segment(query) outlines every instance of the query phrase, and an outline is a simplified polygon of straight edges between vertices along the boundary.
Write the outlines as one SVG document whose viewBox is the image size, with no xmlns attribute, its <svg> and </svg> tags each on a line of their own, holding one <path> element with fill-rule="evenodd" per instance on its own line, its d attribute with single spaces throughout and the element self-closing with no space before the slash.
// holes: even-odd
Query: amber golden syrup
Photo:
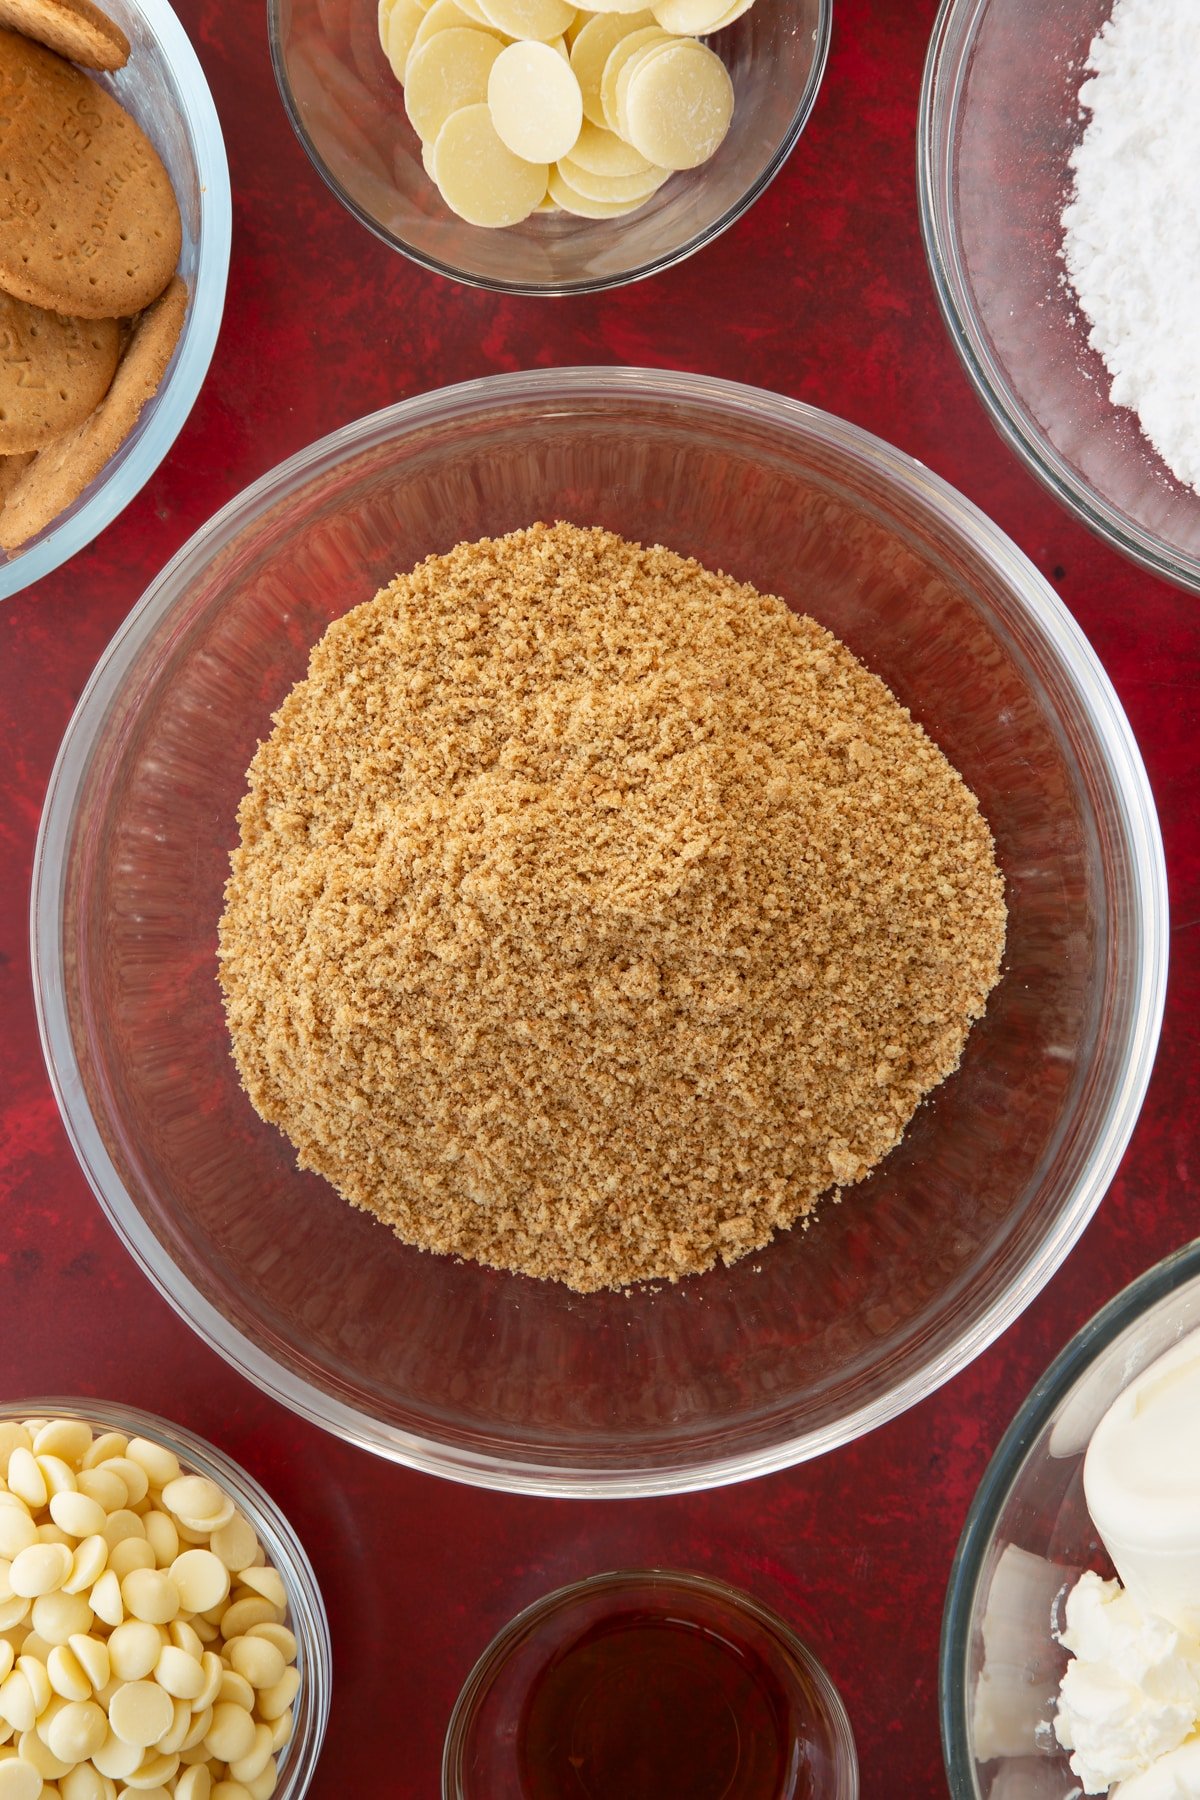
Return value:
<svg viewBox="0 0 1200 1800">
<path fill-rule="evenodd" d="M 518 1745 L 520 1773 L 527 1800 L 818 1800 L 804 1756 L 805 1722 L 777 1676 L 758 1652 L 728 1629 L 690 1618 L 683 1598 L 665 1614 L 631 1609 L 604 1619 L 558 1653 L 536 1679 L 524 1706 Z"/>
</svg>

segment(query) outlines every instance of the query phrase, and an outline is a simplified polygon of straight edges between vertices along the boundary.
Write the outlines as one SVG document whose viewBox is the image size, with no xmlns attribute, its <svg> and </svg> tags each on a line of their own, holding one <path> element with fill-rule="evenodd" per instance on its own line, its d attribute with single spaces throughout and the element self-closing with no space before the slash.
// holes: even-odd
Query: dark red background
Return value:
<svg viewBox="0 0 1200 1800">
<path fill-rule="evenodd" d="M 288 128 L 271 76 L 262 6 L 239 0 L 175 0 L 212 84 L 228 143 L 236 213 L 228 305 L 212 371 L 191 418 L 157 476 L 97 544 L 0 610 L 0 710 L 5 748 L 0 833 L 0 1394 L 104 1394 L 172 1415 L 226 1447 L 275 1492 L 311 1550 L 331 1616 L 336 1666 L 333 1717 L 312 1800 L 383 1794 L 423 1800 L 435 1795 L 442 1733 L 460 1682 L 492 1634 L 517 1608 L 559 1582 L 609 1567 L 662 1562 L 716 1572 L 778 1605 L 823 1656 L 851 1711 L 868 1798 L 944 1794 L 936 1712 L 936 1651 L 945 1584 L 965 1512 L 992 1449 L 1035 1378 L 1071 1334 L 1120 1287 L 1199 1229 L 1189 1166 L 1200 1071 L 1197 999 L 1200 849 L 1194 775 L 1200 738 L 1200 604 L 1134 569 L 1065 516 L 1001 445 L 959 370 L 937 312 L 920 244 L 914 178 L 917 92 L 935 0 L 836 0 L 833 53 L 813 121 L 783 173 L 750 213 L 711 248 L 654 281 L 582 301 L 501 300 L 420 272 L 370 237 L 328 194 Z M 37 1044 L 27 951 L 28 876 L 42 797 L 59 739 L 96 658 L 154 573 L 218 506 L 279 460 L 362 412 L 440 384 L 499 371 L 577 361 L 679 366 L 782 389 L 880 433 L 955 483 L 1015 537 L 1077 616 L 1113 677 L 1142 746 L 1162 817 L 1172 884 L 1174 961 L 1167 1024 L 1148 1101 L 1119 1177 L 1078 1249 L 1017 1326 L 961 1376 L 890 1426 L 814 1465 L 711 1495 L 605 1505 L 508 1498 L 438 1483 L 342 1446 L 266 1401 L 203 1346 L 140 1277 L 95 1206 L 61 1129 Z"/>
</svg>

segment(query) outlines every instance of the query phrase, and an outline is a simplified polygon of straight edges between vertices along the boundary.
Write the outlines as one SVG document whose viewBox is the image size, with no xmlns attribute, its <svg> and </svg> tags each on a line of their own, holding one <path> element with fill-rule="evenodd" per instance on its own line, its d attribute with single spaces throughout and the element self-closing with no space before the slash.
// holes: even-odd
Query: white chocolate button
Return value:
<svg viewBox="0 0 1200 1800">
<path fill-rule="evenodd" d="M 660 27 L 652 24 L 621 39 L 606 60 L 600 82 L 600 104 L 606 126 L 613 131 L 619 131 L 616 109 L 616 88 L 618 79 L 626 63 L 641 52 L 655 46 L 671 44 L 672 40 Z"/>
<path fill-rule="evenodd" d="M 246 1635 L 253 1637 L 261 1637 L 278 1648 L 287 1663 L 295 1662 L 298 1651 L 297 1640 L 289 1628 L 279 1623 L 263 1623 L 249 1627 Z"/>
<path fill-rule="evenodd" d="M 51 1420 L 41 1428 L 31 1443 L 34 1455 L 53 1454 L 68 1464 L 77 1467 L 92 1445 L 92 1434 L 90 1426 L 85 1421 L 61 1419 Z"/>
<path fill-rule="evenodd" d="M 108 1641 L 108 1650 L 112 1678 L 124 1683 L 146 1680 L 156 1669 L 163 1647 L 157 1628 L 153 1624 L 132 1618 L 124 1622 L 113 1631 Z"/>
<path fill-rule="evenodd" d="M 13 1450 L 19 1447 L 31 1451 L 33 1440 L 24 1426 L 17 1421 L 2 1421 L 0 1425 L 0 1473 L 6 1477 L 9 1463 Z"/>
<path fill-rule="evenodd" d="M 104 1688 L 111 1679 L 110 1655 L 107 1643 L 91 1633 L 73 1636 L 68 1645 L 87 1677 L 94 1692 Z"/>
<path fill-rule="evenodd" d="M 217 1653 L 206 1650 L 202 1657 L 202 1665 L 205 1675 L 205 1685 L 200 1695 L 193 1704 L 195 1710 L 199 1712 L 214 1705 L 220 1690 L 221 1683 L 225 1670 L 225 1664 Z"/>
<path fill-rule="evenodd" d="M 77 1765 L 60 1783 L 61 1800 L 109 1800 L 104 1779 L 89 1761 Z"/>
<path fill-rule="evenodd" d="M 177 1754 L 165 1754 L 161 1752 L 147 1753 L 135 1773 L 126 1779 L 126 1788 L 135 1792 L 167 1792 L 165 1784 L 172 1780 L 179 1767 L 180 1760 Z"/>
<path fill-rule="evenodd" d="M 449 118 L 438 135 L 433 156 L 435 175 L 440 191 L 450 209 L 470 223 L 493 228 L 512 225 L 529 216 L 546 193 L 548 173 L 546 165 L 533 164 L 513 155 L 499 139 L 487 104 L 464 107 Z"/>
<path fill-rule="evenodd" d="M 84 1598 L 58 1590 L 34 1600 L 30 1616 L 33 1631 L 49 1646 L 66 1645 L 73 1634 L 89 1632 L 93 1622 L 93 1611 Z"/>
<path fill-rule="evenodd" d="M 79 1762 L 92 1757 L 105 1741 L 108 1731 L 108 1722 L 102 1708 L 92 1700 L 76 1703 L 69 1703 L 58 1712 L 50 1727 L 49 1746 L 56 1756 L 69 1763 Z"/>
<path fill-rule="evenodd" d="M 176 1524 L 167 1512 L 153 1508 L 142 1516 L 147 1542 L 152 1552 L 155 1565 L 166 1570 L 179 1554 L 180 1542 Z"/>
<path fill-rule="evenodd" d="M 273 1753 L 280 1751 L 291 1737 L 294 1725 L 294 1715 L 290 1707 L 272 1723 L 272 1745 Z"/>
<path fill-rule="evenodd" d="M 620 41 L 634 32 L 655 25 L 652 12 L 640 9 L 634 13 L 595 14 L 575 34 L 570 53 L 571 66 L 580 86 L 585 118 L 598 127 L 607 128 L 602 109 L 600 89 L 604 67 L 608 57 Z"/>
<path fill-rule="evenodd" d="M 151 1567 L 132 1570 L 121 1583 L 121 1593 L 125 1610 L 132 1618 L 144 1621 L 154 1626 L 165 1625 L 177 1615 L 181 1607 L 181 1597 L 177 1585 L 169 1575 Z M 224 1574 L 223 1565 L 212 1559 Z"/>
<path fill-rule="evenodd" d="M 45 1781 L 56 1781 L 67 1773 L 74 1764 L 72 1760 L 65 1761 L 56 1755 L 34 1730 L 21 1735 L 17 1745 L 17 1754 L 38 1771 Z"/>
<path fill-rule="evenodd" d="M 153 1681 L 136 1680 L 122 1684 L 117 1688 L 110 1701 L 108 1717 L 112 1732 L 126 1744 L 145 1748 L 154 1744 L 170 1727 L 173 1721 L 173 1709 L 170 1696 Z"/>
<path fill-rule="evenodd" d="M 203 1748 L 203 1743 L 212 1721 L 213 1708 L 210 1704 L 199 1711 L 193 1713 L 193 1723 L 181 1746 L 181 1754 L 185 1760 L 207 1760 L 207 1753 Z"/>
<path fill-rule="evenodd" d="M 180 1776 L 175 1789 L 175 1800 L 211 1800 L 212 1778 L 206 1765 L 197 1765 L 188 1769 Z"/>
<path fill-rule="evenodd" d="M 734 95 L 729 74 L 721 60 L 704 45 L 684 39 L 648 59 L 634 71 L 625 96 L 625 119 L 629 141 L 652 162 L 669 169 L 694 168 L 713 155 L 725 137 L 733 111 Z"/>
<path fill-rule="evenodd" d="M 126 1577 L 135 1570 L 155 1569 L 157 1560 L 153 1548 L 145 1538 L 130 1538 L 120 1541 L 109 1555 L 108 1566 L 116 1576 L 119 1582 L 123 1583 Z"/>
<path fill-rule="evenodd" d="M 579 135 L 569 153 L 570 163 L 582 170 L 606 179 L 620 179 L 647 173 L 654 167 L 632 147 L 612 131 L 585 120 Z"/>
<path fill-rule="evenodd" d="M 171 1623 L 168 1629 L 170 1642 L 175 1647 L 194 1657 L 197 1662 L 201 1660 L 204 1648 L 203 1642 L 190 1624 L 181 1617 Z"/>
<path fill-rule="evenodd" d="M 236 1760 L 249 1753 L 255 1742 L 255 1722 L 248 1711 L 231 1702 L 220 1702 L 213 1710 L 213 1719 L 204 1742 L 213 1757 L 227 1763 Z"/>
<path fill-rule="evenodd" d="M 281 1611 L 286 1610 L 287 1598 L 284 1582 L 278 1571 L 274 1567 L 263 1566 L 246 1568 L 239 1577 L 241 1585 L 255 1592 Z"/>
<path fill-rule="evenodd" d="M 0 1717 L 19 1734 L 34 1727 L 37 1717 L 37 1713 L 32 1692 L 25 1673 L 17 1667 L 0 1684 Z"/>
<path fill-rule="evenodd" d="M 174 1584 L 182 1610 L 193 1613 L 204 1613 L 223 1603 L 230 1591 L 230 1574 L 224 1563 L 209 1550 L 196 1548 L 181 1553 L 170 1566 L 170 1580 Z"/>
<path fill-rule="evenodd" d="M 187 1701 L 196 1701 L 205 1688 L 206 1676 L 199 1659 L 182 1649 L 170 1645 L 161 1648 L 154 1669 L 155 1680 L 173 1697 Z"/>
<path fill-rule="evenodd" d="M 263 1772 L 272 1754 L 272 1728 L 264 1723 L 257 1723 L 255 1727 L 253 1745 L 246 1755 L 232 1761 L 229 1766 L 230 1777 L 244 1783 L 252 1781 Z"/>
<path fill-rule="evenodd" d="M 21 1551 L 13 1560 L 7 1577 L 13 1595 L 30 1599 L 58 1590 L 70 1574 L 73 1562 L 72 1553 L 64 1545 L 39 1542 Z"/>
<path fill-rule="evenodd" d="M 60 1529 L 76 1539 L 82 1539 L 102 1532 L 106 1516 L 104 1510 L 98 1502 L 77 1489 L 57 1493 L 51 1498 L 49 1509 L 52 1520 Z"/>
<path fill-rule="evenodd" d="M 651 197 L 669 176 L 669 172 L 650 169 L 636 176 L 622 177 L 604 177 L 578 167 L 572 158 L 562 158 L 558 165 L 559 173 L 566 184 L 580 197 L 608 204 L 615 203 L 635 208 Z"/>
<path fill-rule="evenodd" d="M 44 1478 L 31 1450 L 19 1445 L 11 1452 L 6 1478 L 10 1491 L 32 1508 L 45 1507 L 48 1498 Z"/>
<path fill-rule="evenodd" d="M 496 130 L 503 144 L 515 155 L 531 163 L 549 164 L 568 152 L 575 143 L 583 121 L 581 90 L 569 64 L 548 44 L 537 42 L 518 42 L 505 47 L 493 61 L 485 94 Z"/>
<path fill-rule="evenodd" d="M 236 1513 L 229 1523 L 213 1533 L 210 1548 L 231 1572 L 238 1573 L 252 1565 L 258 1546 L 255 1531 L 242 1514 Z"/>
<path fill-rule="evenodd" d="M 93 1752 L 91 1759 L 97 1770 L 103 1775 L 114 1780 L 124 1780 L 138 1768 L 144 1756 L 144 1746 L 127 1744 L 114 1733 L 111 1726 L 101 1747 Z"/>
<path fill-rule="evenodd" d="M 79 1492 L 95 1499 L 107 1514 L 126 1508 L 128 1503 L 128 1491 L 118 1475 L 108 1468 L 81 1469 L 77 1481 L 77 1488 Z"/>
<path fill-rule="evenodd" d="M 656 0 L 653 9 L 656 18 L 663 28 L 677 36 L 702 36 L 716 28 L 723 15 L 730 10 L 730 0 Z"/>
<path fill-rule="evenodd" d="M 128 1497 L 126 1505 L 135 1510 L 147 1496 L 149 1489 L 149 1477 L 144 1467 L 134 1459 L 126 1455 L 108 1459 L 98 1466 L 99 1471 L 117 1476 L 125 1485 Z"/>
<path fill-rule="evenodd" d="M 113 1431 L 98 1434 L 90 1448 L 84 1456 L 80 1465 L 83 1470 L 91 1469 L 111 1457 L 124 1455 L 127 1449 L 128 1439 L 125 1434 Z"/>
<path fill-rule="evenodd" d="M 90 1590 L 89 1601 L 95 1615 L 106 1624 L 114 1628 L 118 1627 L 124 1618 L 124 1607 L 118 1577 L 112 1569 L 106 1569 Z"/>
<path fill-rule="evenodd" d="M 15 1651 L 12 1642 L 5 1638 L 0 1638 L 0 1681 L 4 1680 L 11 1671 L 15 1662 Z"/>
<path fill-rule="evenodd" d="M 444 124 L 454 113 L 487 100 L 489 73 L 502 50 L 497 38 L 477 29 L 453 28 L 438 33 L 414 53 L 409 64 L 404 96 L 408 118 L 422 140 L 436 140 Z M 197 1517 L 181 1512 L 182 1517 Z"/>
<path fill-rule="evenodd" d="M 42 1476 L 48 1498 L 66 1492 L 74 1491 L 76 1487 L 75 1473 L 62 1458 L 48 1454 L 40 1454 L 35 1456 L 37 1467 Z"/>
<path fill-rule="evenodd" d="M 108 1514 L 102 1535 L 110 1551 L 119 1543 L 129 1538 L 144 1538 L 145 1532 L 140 1517 L 129 1508 L 122 1508 Z"/>
<path fill-rule="evenodd" d="M 381 43 L 395 78 L 403 85 L 406 64 L 417 31 L 425 15 L 416 0 L 398 0 L 390 9 L 385 32 L 381 33 Z"/>
<path fill-rule="evenodd" d="M 252 1688 L 261 1689 L 272 1687 L 282 1679 L 287 1665 L 280 1651 L 273 1645 L 261 1639 L 241 1636 L 230 1640 L 226 1646 L 226 1654 L 231 1667 L 249 1683 Z"/>
<path fill-rule="evenodd" d="M 156 1747 L 162 1755 L 177 1754 L 181 1749 L 189 1733 L 192 1723 L 192 1715 L 189 1703 L 185 1700 L 173 1696 L 173 1723 L 168 1732 L 160 1739 Z"/>
<path fill-rule="evenodd" d="M 563 34 L 574 20 L 576 8 L 566 0 L 478 0 L 486 19 L 508 37 L 520 40 L 537 40 L 548 42 Z"/>
<path fill-rule="evenodd" d="M 43 1780 L 41 1774 L 30 1764 L 19 1757 L 0 1762 L 0 1800 L 38 1800 L 43 1791 Z"/>
<path fill-rule="evenodd" d="M 218 1486 L 206 1477 L 195 1475 L 187 1475 L 176 1478 L 162 1489 L 162 1501 L 165 1509 L 177 1516 L 202 1520 L 216 1518 L 225 1511 L 226 1497 Z"/>
<path fill-rule="evenodd" d="M 35 1721 L 44 1711 L 51 1701 L 52 1691 L 45 1665 L 37 1656 L 27 1652 L 17 1656 L 16 1669 L 24 1674 L 30 1689 L 35 1713 Z M 26 1644 L 30 1643 L 27 1637 Z"/>
<path fill-rule="evenodd" d="M 273 1758 L 266 1766 L 260 1775 L 251 1782 L 246 1784 L 246 1790 L 250 1800 L 270 1800 L 276 1788 L 278 1779 L 276 1763 Z"/>
<path fill-rule="evenodd" d="M 65 1700 L 81 1702 L 90 1699 L 93 1691 L 92 1684 L 77 1655 L 69 1645 L 57 1645 L 51 1651 L 47 1661 L 47 1671 L 53 1691 Z"/>
<path fill-rule="evenodd" d="M 299 1690 L 300 1679 L 299 1672 L 294 1666 L 285 1671 L 283 1678 L 271 1688 L 259 1691 L 256 1709 L 261 1719 L 270 1722 L 291 1706 Z"/>
<path fill-rule="evenodd" d="M 109 1547 L 101 1534 L 81 1540 L 74 1550 L 71 1571 L 63 1586 L 64 1591 L 71 1594 L 81 1594 L 90 1589 L 100 1578 L 106 1567 Z"/>
<path fill-rule="evenodd" d="M 621 202 L 605 202 L 588 199 L 567 182 L 557 168 L 550 171 L 549 182 L 549 193 L 563 211 L 584 218 L 598 219 L 619 217 L 634 210 L 645 202 L 641 200 Z"/>
<path fill-rule="evenodd" d="M 169 1448 L 143 1436 L 130 1439 L 124 1454 L 144 1470 L 150 1485 L 160 1490 L 181 1477 L 181 1470 L 177 1457 Z"/>
<path fill-rule="evenodd" d="M 33 1545 L 37 1540 L 37 1527 L 31 1515 L 22 1506 L 0 1507 L 0 1558 L 10 1561 L 23 1550 Z"/>
</svg>

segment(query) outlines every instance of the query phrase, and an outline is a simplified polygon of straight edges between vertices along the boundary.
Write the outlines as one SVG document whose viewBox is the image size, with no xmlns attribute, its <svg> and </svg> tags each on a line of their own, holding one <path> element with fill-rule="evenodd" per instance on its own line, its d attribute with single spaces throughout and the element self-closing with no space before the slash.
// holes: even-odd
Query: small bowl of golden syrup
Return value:
<svg viewBox="0 0 1200 1800">
<path fill-rule="evenodd" d="M 608 1573 L 559 1589 L 527 1608 L 503 1629 L 476 1664 L 459 1697 L 447 1733 L 443 1762 L 443 1800 L 661 1800 L 668 1794 L 695 1800 L 858 1800 L 857 1756 L 845 1707 L 821 1665 L 782 1620 L 752 1598 L 712 1578 L 665 1570 Z"/>
</svg>

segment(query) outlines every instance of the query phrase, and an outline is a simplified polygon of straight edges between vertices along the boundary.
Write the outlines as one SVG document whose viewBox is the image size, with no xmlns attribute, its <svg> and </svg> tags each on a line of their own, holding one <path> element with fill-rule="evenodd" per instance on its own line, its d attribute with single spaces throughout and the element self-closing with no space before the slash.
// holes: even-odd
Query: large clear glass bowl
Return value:
<svg viewBox="0 0 1200 1800">
<path fill-rule="evenodd" d="M 46 576 L 96 537 L 132 500 L 163 460 L 191 411 L 210 364 L 222 318 L 231 242 L 231 206 L 229 173 L 221 127 L 205 76 L 187 35 L 167 0 L 105 0 L 105 10 L 125 31 L 132 49 L 127 65 L 116 73 L 88 72 L 124 106 L 150 138 L 168 170 L 180 209 L 183 239 L 178 269 L 189 288 L 189 304 L 183 330 L 165 375 L 120 448 L 76 501 L 19 550 L 0 554 L 0 600 Z"/>
<path fill-rule="evenodd" d="M 346 427 L 279 467 L 214 517 L 156 580 L 103 657 L 66 734 L 49 790 L 33 875 L 33 961 L 45 1050 L 69 1133 L 96 1194 L 142 1268 L 208 1342 L 277 1398 L 347 1438 L 421 1468 L 486 1485 L 544 1493 L 641 1494 L 717 1485 L 816 1455 L 888 1419 L 948 1379 L 1016 1317 L 1061 1261 L 1099 1202 L 1135 1122 L 1156 1047 L 1166 971 L 1166 882 L 1153 802 L 1129 727 L 1096 657 L 1054 593 L 1003 534 L 944 483 L 888 445 L 822 413 L 762 391 L 672 372 L 581 368 L 502 376 L 423 395 Z M 591 1295 L 417 1252 L 296 1165 L 288 1143 L 256 1117 L 237 1082 L 215 979 L 215 937 L 238 803 L 255 746 L 328 622 L 432 551 L 557 516 L 666 544 L 811 610 L 885 679 L 966 776 L 995 832 L 1011 913 L 1005 973 L 955 1075 L 917 1115 L 903 1143 L 865 1183 L 765 1252 L 671 1289 Z"/>
<path fill-rule="evenodd" d="M 943 0 L 932 36 L 921 95 L 918 160 L 921 221 L 936 291 L 956 350 L 1001 435 L 1056 497 L 1120 551 L 1188 589 L 1200 592 L 1200 494 L 1175 480 L 1141 433 L 1133 412 L 1110 403 L 1110 380 L 1065 278 L 1059 220 L 1071 184 L 1069 157 L 1085 129 L 1078 96 L 1091 40 L 1112 11 L 1113 0 Z"/>
<path fill-rule="evenodd" d="M 338 199 L 385 242 L 430 270 L 495 291 L 548 295 L 598 291 L 655 273 L 694 253 L 738 219 L 778 173 L 811 115 L 827 58 L 833 0 L 760 0 L 735 23 L 708 40 L 729 68 L 736 102 L 729 133 L 713 159 L 695 170 L 675 174 L 647 204 L 630 214 L 606 221 L 543 213 L 505 230 L 474 227 L 450 212 L 422 165 L 420 142 L 404 111 L 404 96 L 380 47 L 374 0 L 268 0 L 268 24 L 276 78 L 290 121 L 309 156 Z"/>
<path fill-rule="evenodd" d="M 941 1640 L 940 1695 L 943 1745 L 950 1789 L 956 1800 L 1068 1800 L 1081 1791 L 1064 1753 L 1056 1749 L 1050 1723 L 1067 1655 L 1052 1633 L 1061 1627 L 1064 1595 L 1086 1567 L 1110 1577 L 1114 1572 L 1087 1510 L 1082 1481 L 1084 1455 L 1092 1433 L 1118 1395 L 1154 1360 L 1200 1325 L 1200 1242 L 1198 1238 L 1131 1284 L 1081 1330 L 1033 1389 L 994 1455 L 970 1510 L 950 1579 Z"/>
<path fill-rule="evenodd" d="M 85 1420 L 96 1431 L 114 1431 L 162 1443 L 175 1454 L 185 1472 L 207 1476 L 230 1496 L 253 1527 L 267 1558 L 283 1579 L 287 1603 L 286 1623 L 297 1640 L 296 1666 L 301 1680 L 293 1706 L 293 1730 L 277 1761 L 278 1782 L 273 1800 L 301 1800 L 309 1788 L 318 1762 L 330 1712 L 332 1688 L 332 1651 L 327 1617 L 316 1577 L 300 1539 L 279 1506 L 242 1466 L 217 1447 L 175 1423 L 125 1405 L 98 1399 L 70 1399 L 38 1397 L 0 1402 L 0 1423 L 36 1417 Z"/>
</svg>

